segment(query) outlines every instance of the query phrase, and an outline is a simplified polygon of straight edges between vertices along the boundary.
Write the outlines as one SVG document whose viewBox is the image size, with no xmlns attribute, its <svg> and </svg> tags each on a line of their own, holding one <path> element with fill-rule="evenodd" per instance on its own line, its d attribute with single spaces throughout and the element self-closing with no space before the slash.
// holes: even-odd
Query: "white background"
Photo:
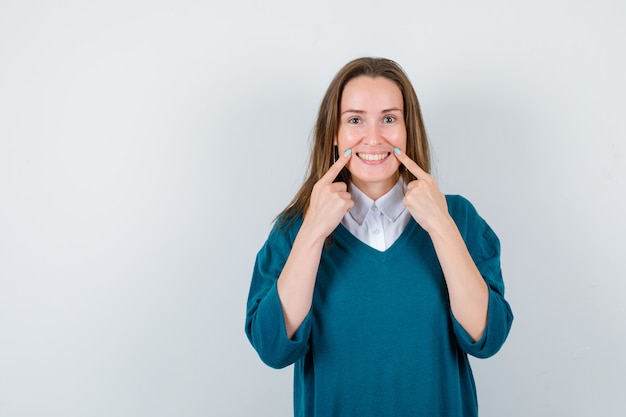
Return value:
<svg viewBox="0 0 626 417">
<path fill-rule="evenodd" d="M 509 339 L 497 357 L 473 361 L 482 416 L 623 416 L 626 332 L 624 253 L 626 198 L 625 3 L 617 0 L 437 1 L 264 1 L 58 1 L 3 1 L 0 5 L 0 417 L 56 416 L 289 416 L 292 410 L 291 368 L 277 371 L 263 365 L 244 336 L 245 303 L 254 258 L 269 230 L 273 217 L 288 203 L 303 179 L 315 113 L 329 81 L 345 62 L 363 55 L 384 56 L 398 61 L 408 73 L 419 95 L 434 154 L 435 175 L 443 191 L 467 196 L 501 237 L 507 295 L 516 317 Z"/>
</svg>

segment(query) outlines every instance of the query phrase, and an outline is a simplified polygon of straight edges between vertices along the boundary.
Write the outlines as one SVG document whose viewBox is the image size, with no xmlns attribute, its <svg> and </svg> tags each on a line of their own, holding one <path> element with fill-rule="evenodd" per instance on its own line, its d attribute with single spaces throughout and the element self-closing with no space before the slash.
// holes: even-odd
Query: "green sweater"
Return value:
<svg viewBox="0 0 626 417">
<path fill-rule="evenodd" d="M 311 310 L 294 337 L 288 339 L 276 284 L 302 220 L 298 220 L 288 231 L 275 226 L 256 259 L 247 305 L 246 334 L 263 361 L 271 367 L 281 368 L 294 363 L 294 415 L 301 417 L 336 417 L 477 416 L 476 390 L 467 354 L 482 358 L 495 354 L 506 340 L 513 318 L 510 308 L 504 297 L 504 286 L 501 274 L 499 239 L 467 200 L 459 196 L 447 196 L 449 211 L 456 223 L 477 266 L 489 287 L 488 323 L 482 338 L 475 343 L 452 315 L 443 274 L 429 235 L 412 219 L 398 239 L 383 253 L 361 242 L 340 224 L 333 233 L 331 240 L 322 253 Z"/>
</svg>

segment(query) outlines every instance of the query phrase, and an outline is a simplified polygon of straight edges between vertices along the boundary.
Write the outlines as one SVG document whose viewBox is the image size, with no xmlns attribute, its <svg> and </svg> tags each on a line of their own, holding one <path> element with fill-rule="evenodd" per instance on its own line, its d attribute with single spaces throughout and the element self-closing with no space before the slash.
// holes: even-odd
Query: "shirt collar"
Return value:
<svg viewBox="0 0 626 417">
<path fill-rule="evenodd" d="M 401 176 L 392 189 L 375 201 L 366 195 L 357 187 L 352 182 L 350 190 L 351 196 L 355 204 L 348 213 L 360 226 L 375 203 L 379 211 L 382 212 L 392 223 L 396 220 L 406 208 L 402 202 L 406 188 Z"/>
</svg>

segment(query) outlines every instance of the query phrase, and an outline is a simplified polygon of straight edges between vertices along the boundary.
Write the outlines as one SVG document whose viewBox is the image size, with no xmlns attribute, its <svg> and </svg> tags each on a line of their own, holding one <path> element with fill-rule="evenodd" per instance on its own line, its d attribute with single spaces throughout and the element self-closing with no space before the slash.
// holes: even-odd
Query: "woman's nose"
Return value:
<svg viewBox="0 0 626 417">
<path fill-rule="evenodd" d="M 368 127 L 365 138 L 364 139 L 364 143 L 371 145 L 376 145 L 382 142 L 382 138 L 379 126 L 375 124 Z"/>
</svg>

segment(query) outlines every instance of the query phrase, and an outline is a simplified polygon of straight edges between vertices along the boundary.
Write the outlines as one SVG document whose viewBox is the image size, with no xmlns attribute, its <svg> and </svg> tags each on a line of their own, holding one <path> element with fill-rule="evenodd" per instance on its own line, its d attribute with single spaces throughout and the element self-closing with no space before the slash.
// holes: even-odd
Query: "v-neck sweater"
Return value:
<svg viewBox="0 0 626 417">
<path fill-rule="evenodd" d="M 331 235 L 321 255 L 311 310 L 294 336 L 288 339 L 276 284 L 302 222 L 298 219 L 289 229 L 275 226 L 256 258 L 247 306 L 246 334 L 263 361 L 270 366 L 280 368 L 294 364 L 294 415 L 300 417 L 477 416 L 478 410 L 475 384 L 467 354 L 484 359 L 498 352 L 508 334 L 514 317 L 505 298 L 500 265 L 500 245 L 497 236 L 466 199 L 459 196 L 446 196 L 450 213 L 461 233 L 472 257 L 489 288 L 489 298 L 487 326 L 480 341 L 473 341 L 451 312 L 445 280 L 429 235 L 412 218 L 397 240 L 386 251 L 379 251 L 363 243 L 340 224 Z"/>
</svg>

